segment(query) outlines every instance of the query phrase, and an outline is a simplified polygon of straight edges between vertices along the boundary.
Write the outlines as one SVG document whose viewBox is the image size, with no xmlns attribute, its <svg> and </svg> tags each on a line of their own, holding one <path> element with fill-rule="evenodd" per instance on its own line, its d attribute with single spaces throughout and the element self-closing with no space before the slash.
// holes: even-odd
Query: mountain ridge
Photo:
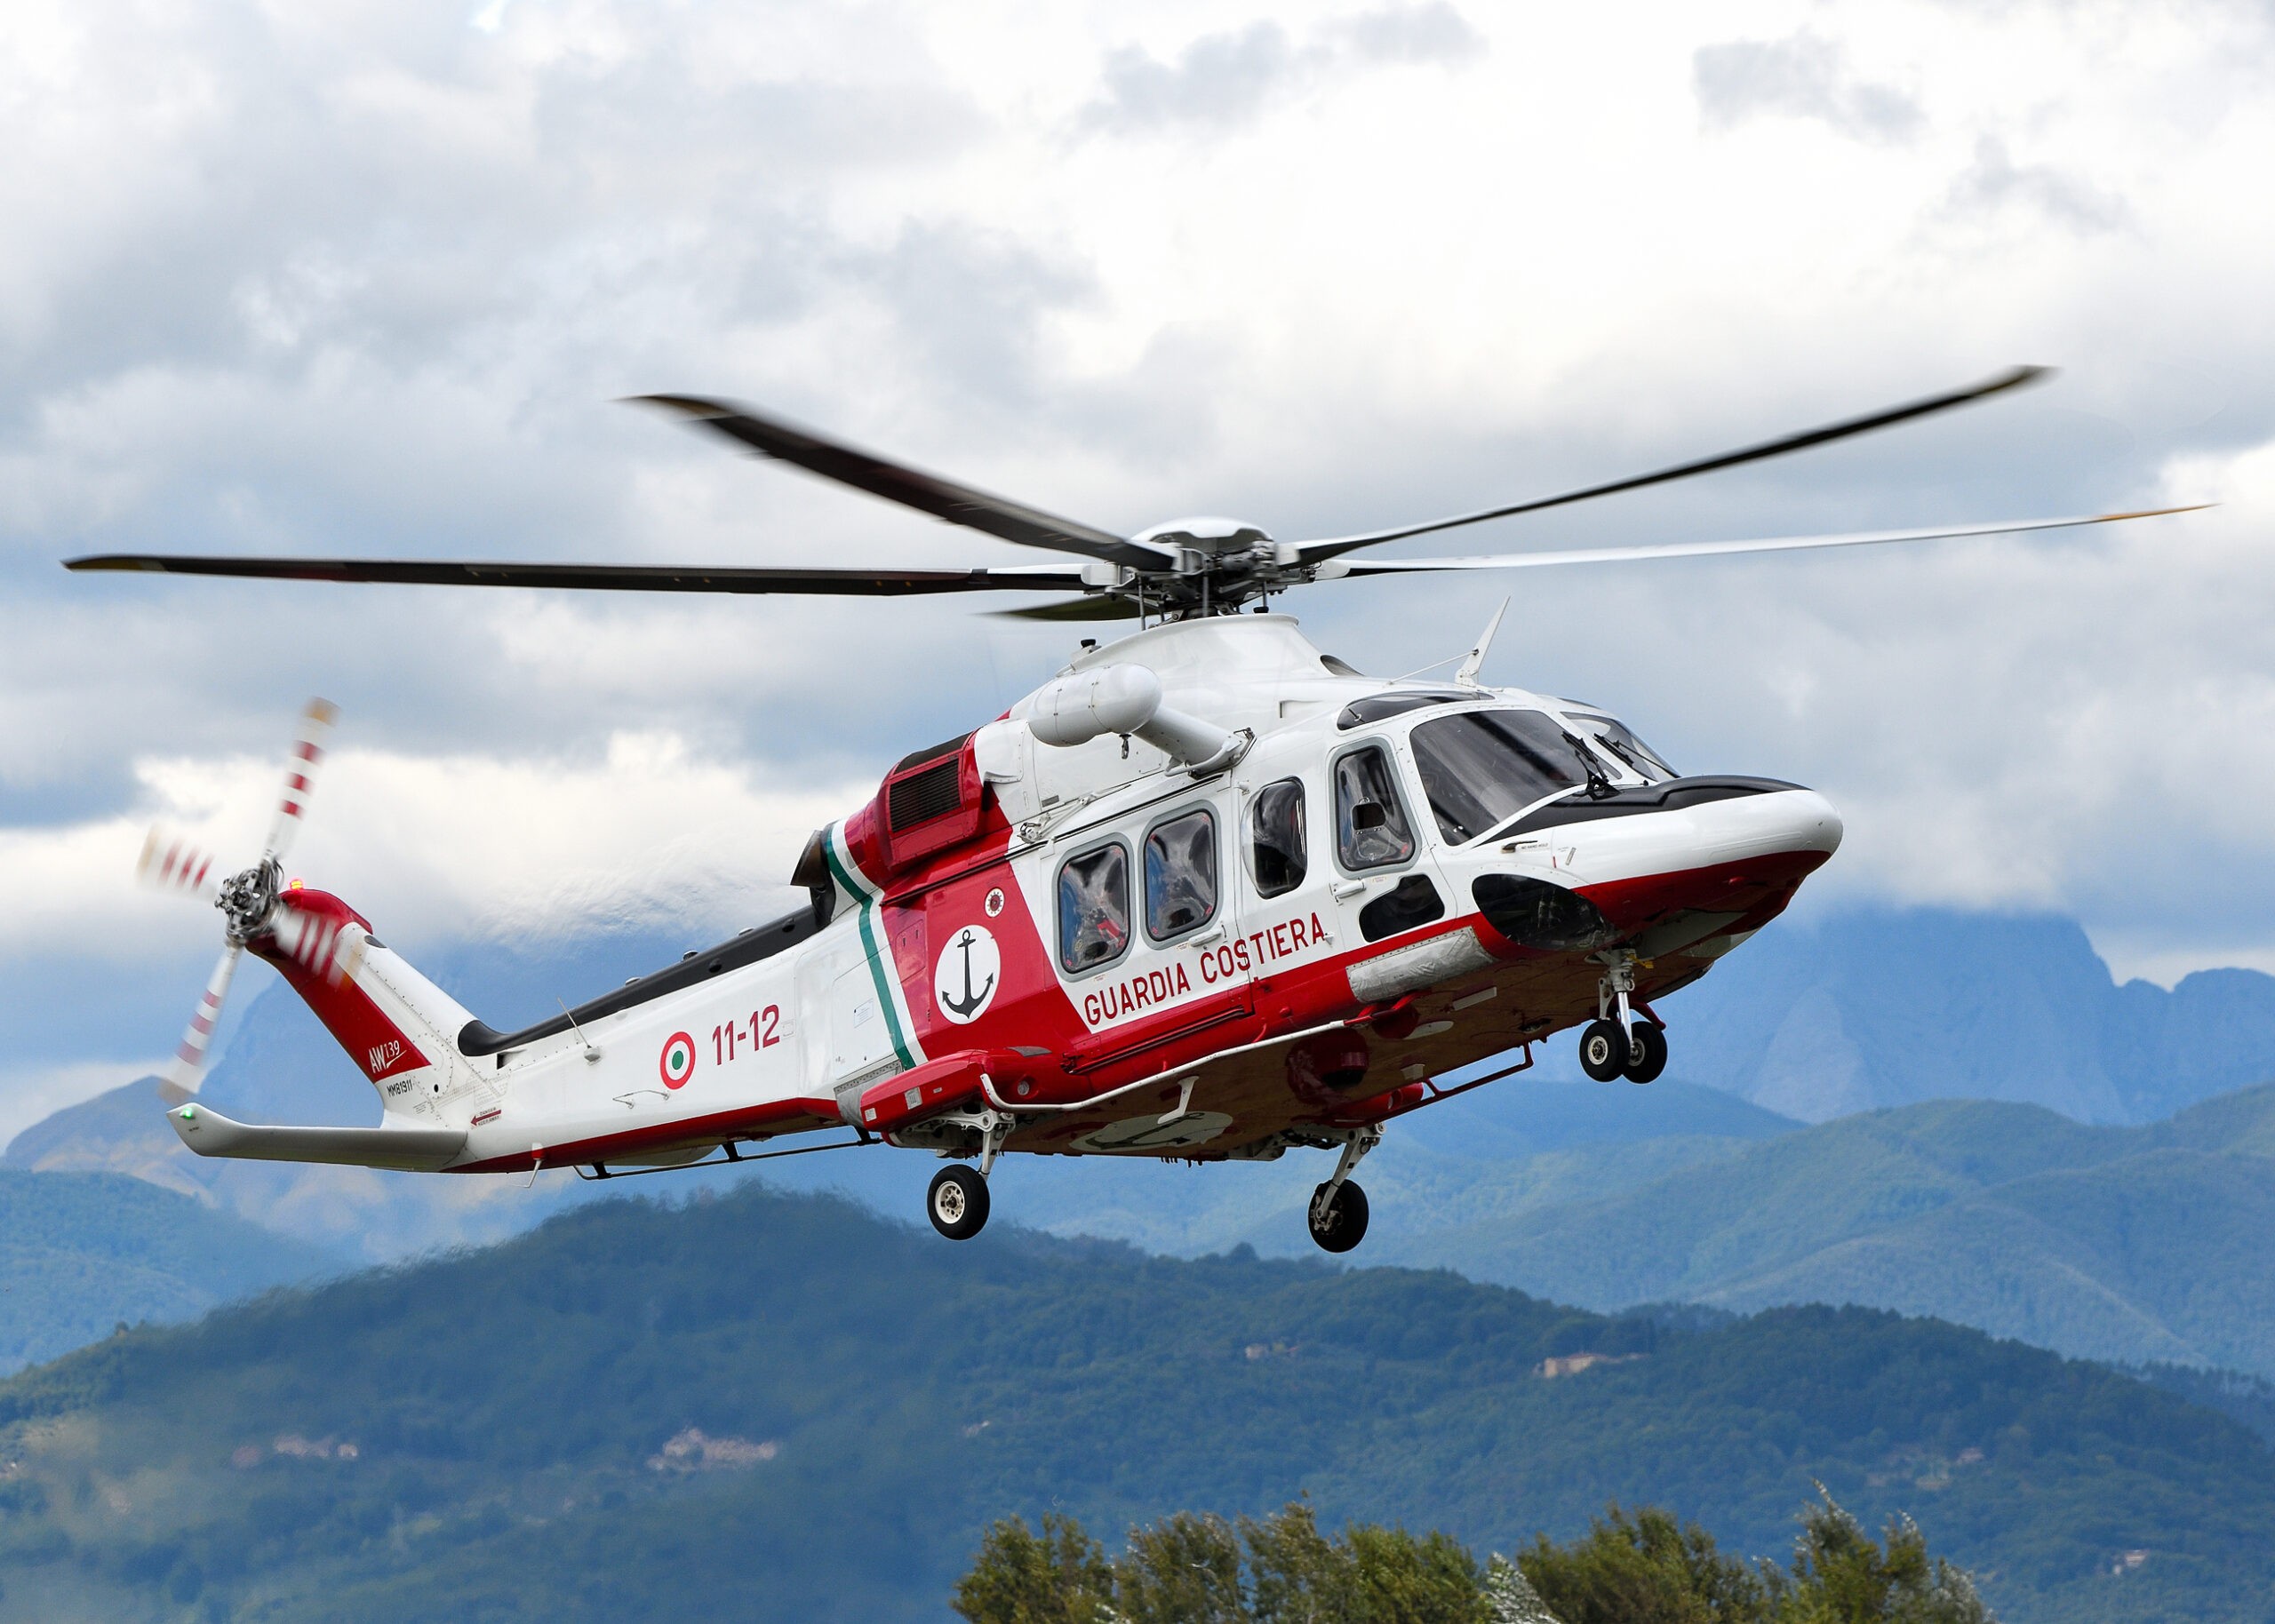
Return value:
<svg viewBox="0 0 2275 1624">
<path fill-rule="evenodd" d="M 2166 1122 L 2135 1127 L 2086 1127 L 2039 1107 L 1989 1102 L 1936 1103 L 1849 1117 L 1753 1145 L 1600 1198 L 1534 1208 L 1493 1225 L 1473 1225 L 1393 1242 L 1385 1253 L 1409 1263 L 1442 1266 L 1600 1310 L 1666 1299 L 1745 1310 L 1791 1302 L 1849 1302 L 1946 1318 L 2078 1356 L 2130 1365 L 2165 1361 L 2275 1375 L 2275 1289 L 2259 1254 L 2275 1222 L 2274 1084 L 2198 1103 Z"/>
<path fill-rule="evenodd" d="M 627 1620 L 715 1611 L 829 1620 L 933 1619 L 986 1519 L 1064 1507 L 1107 1529 L 1177 1509 L 1260 1512 L 1307 1494 L 1329 1524 L 1353 1517 L 1445 1528 L 1475 1547 L 1510 1549 L 1537 1529 L 1573 1533 L 1609 1499 L 1667 1504 L 1740 1550 L 1780 1550 L 1794 1509 L 1821 1480 L 1870 1524 L 1907 1511 L 1983 1580 L 2010 1624 L 2139 1624 L 2172 1616 L 2245 1624 L 2275 1604 L 2275 1453 L 2246 1427 L 2113 1373 L 1949 1325 L 1863 1310 L 1783 1309 L 1693 1333 L 1581 1311 L 1446 1274 L 1225 1255 L 1182 1261 L 1003 1228 L 959 1247 L 836 1198 L 781 1193 L 753 1177 L 730 1193 L 675 1205 L 617 1199 L 577 1208 L 514 1240 L 264 1298 L 185 1328 L 135 1331 L 0 1385 L 0 1452 L 14 1462 L 0 1524 L 0 1618 L 157 1620 L 195 1606 L 281 1620 L 512 1616 Z M 1629 1357 L 1548 1380 L 1542 1360 L 1582 1350 Z M 2114 1555 L 2148 1549 L 2146 1565 L 2112 1579 Z"/>
</svg>

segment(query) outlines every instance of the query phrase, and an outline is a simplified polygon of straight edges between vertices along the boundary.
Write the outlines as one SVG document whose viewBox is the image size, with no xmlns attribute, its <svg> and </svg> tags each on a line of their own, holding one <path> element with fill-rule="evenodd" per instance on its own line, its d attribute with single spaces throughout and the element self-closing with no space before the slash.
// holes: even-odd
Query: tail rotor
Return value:
<svg viewBox="0 0 2275 1624">
<path fill-rule="evenodd" d="M 210 900 L 224 917 L 225 947 L 161 1083 L 162 1096 L 176 1106 L 194 1097 L 202 1083 L 212 1040 L 247 941 L 267 930 L 283 949 L 304 967 L 337 983 L 352 973 L 361 951 L 360 937 L 344 940 L 339 926 L 295 908 L 283 884 L 281 861 L 304 818 L 327 737 L 339 715 L 336 705 L 316 697 L 303 709 L 286 763 L 283 789 L 259 863 L 238 873 L 223 875 L 212 854 L 154 829 L 146 842 L 136 872 L 144 884 L 172 894 Z"/>
</svg>

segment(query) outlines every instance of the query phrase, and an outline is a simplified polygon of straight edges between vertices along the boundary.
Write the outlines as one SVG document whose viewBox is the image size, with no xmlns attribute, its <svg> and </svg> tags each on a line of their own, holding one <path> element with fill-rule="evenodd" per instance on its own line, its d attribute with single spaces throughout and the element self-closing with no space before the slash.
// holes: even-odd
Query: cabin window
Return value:
<svg viewBox="0 0 2275 1624">
<path fill-rule="evenodd" d="M 1259 897 L 1270 898 L 1295 889 L 1305 880 L 1307 865 L 1306 828 L 1304 786 L 1299 779 L 1290 777 L 1264 786 L 1254 798 L 1249 812 L 1249 858 L 1250 877 Z"/>
<path fill-rule="evenodd" d="M 1062 966 L 1071 973 L 1081 973 L 1106 964 L 1120 957 L 1129 945 L 1130 905 L 1127 852 L 1121 844 L 1104 845 L 1068 859 L 1060 870 L 1058 895 L 1058 927 Z"/>
<path fill-rule="evenodd" d="M 1503 710 L 1468 712 L 1431 720 L 1413 730 L 1412 746 L 1425 791 L 1441 832 L 1449 844 L 1461 844 L 1480 838 L 1545 796 L 1585 784 L 1595 768 L 1582 746 L 1557 720 L 1537 710 Z"/>
<path fill-rule="evenodd" d="M 1204 926 L 1217 912 L 1218 889 L 1214 816 L 1207 809 L 1195 809 L 1157 824 L 1145 838 L 1144 856 L 1147 929 L 1153 940 L 1166 940 Z"/>
<path fill-rule="evenodd" d="M 1397 792 L 1389 757 L 1382 746 L 1370 744 L 1337 758 L 1334 768 L 1338 854 L 1344 867 L 1353 872 L 1395 865 L 1411 859 L 1416 848 L 1411 831 Z"/>
<path fill-rule="evenodd" d="M 1573 718 L 1577 727 L 1592 736 L 1598 745 L 1647 783 L 1664 782 L 1680 776 L 1623 723 L 1608 717 L 1580 715 Z"/>
</svg>

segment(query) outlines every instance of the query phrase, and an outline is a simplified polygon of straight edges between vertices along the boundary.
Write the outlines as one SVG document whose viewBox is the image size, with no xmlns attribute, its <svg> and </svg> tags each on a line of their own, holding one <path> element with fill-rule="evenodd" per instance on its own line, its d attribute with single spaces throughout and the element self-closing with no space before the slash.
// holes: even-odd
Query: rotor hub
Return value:
<svg viewBox="0 0 2275 1624">
<path fill-rule="evenodd" d="M 273 857 L 222 881 L 213 904 L 224 913 L 226 935 L 233 943 L 243 943 L 267 925 L 277 905 L 281 887 L 281 867 Z"/>
</svg>

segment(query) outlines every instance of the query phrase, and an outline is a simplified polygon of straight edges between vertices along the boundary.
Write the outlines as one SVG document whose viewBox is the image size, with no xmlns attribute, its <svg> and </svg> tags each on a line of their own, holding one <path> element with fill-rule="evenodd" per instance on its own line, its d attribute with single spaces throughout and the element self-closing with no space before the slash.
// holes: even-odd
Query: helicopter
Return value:
<svg viewBox="0 0 2275 1624">
<path fill-rule="evenodd" d="M 1368 556 L 1377 545 L 1675 482 L 1893 426 L 2007 394 L 2047 375 L 2022 366 L 1968 387 L 1643 474 L 1426 522 L 1289 544 L 1242 520 L 1186 518 L 1123 537 L 923 473 L 762 412 L 709 397 L 641 398 L 766 458 L 1058 559 L 1012 567 L 878 569 L 102 554 L 68 561 L 69 569 L 488 587 L 779 594 L 1040 593 L 1014 615 L 1138 622 L 1114 641 L 1086 638 L 1063 669 L 1000 715 L 898 760 L 868 801 L 811 835 L 790 878 L 806 897 L 794 910 L 522 1030 L 496 1031 L 422 975 L 347 901 L 283 877 L 336 713 L 319 700 L 304 713 L 260 859 L 234 874 L 202 850 L 153 834 L 144 877 L 220 910 L 225 948 L 164 1082 L 172 1128 L 199 1155 L 476 1174 L 572 1169 L 597 1180 L 878 1142 L 938 1154 L 926 1215 L 950 1239 L 977 1236 L 990 1216 L 988 1174 L 1008 1153 L 1265 1162 L 1304 1149 L 1336 1158 L 1307 1206 L 1310 1235 L 1330 1254 L 1358 1246 L 1369 1217 L 1354 1171 L 1398 1118 L 1526 1071 L 1540 1042 L 1574 1028 L 1587 1076 L 1647 1085 L 1669 1063 L 1668 1027 L 1655 1007 L 1768 925 L 1841 842 L 1842 819 L 1822 793 L 1776 777 L 1678 773 L 1621 718 L 1597 705 L 1478 681 L 1506 601 L 1448 678 L 1373 678 L 1313 646 L 1271 597 L 1333 579 L 1886 545 L 2097 525 L 2188 508 L 1856 533 L 1430 558 Z M 364 1072 L 380 1099 L 377 1127 L 243 1124 L 196 1099 L 213 1031 L 244 952 L 273 964 Z"/>
</svg>

